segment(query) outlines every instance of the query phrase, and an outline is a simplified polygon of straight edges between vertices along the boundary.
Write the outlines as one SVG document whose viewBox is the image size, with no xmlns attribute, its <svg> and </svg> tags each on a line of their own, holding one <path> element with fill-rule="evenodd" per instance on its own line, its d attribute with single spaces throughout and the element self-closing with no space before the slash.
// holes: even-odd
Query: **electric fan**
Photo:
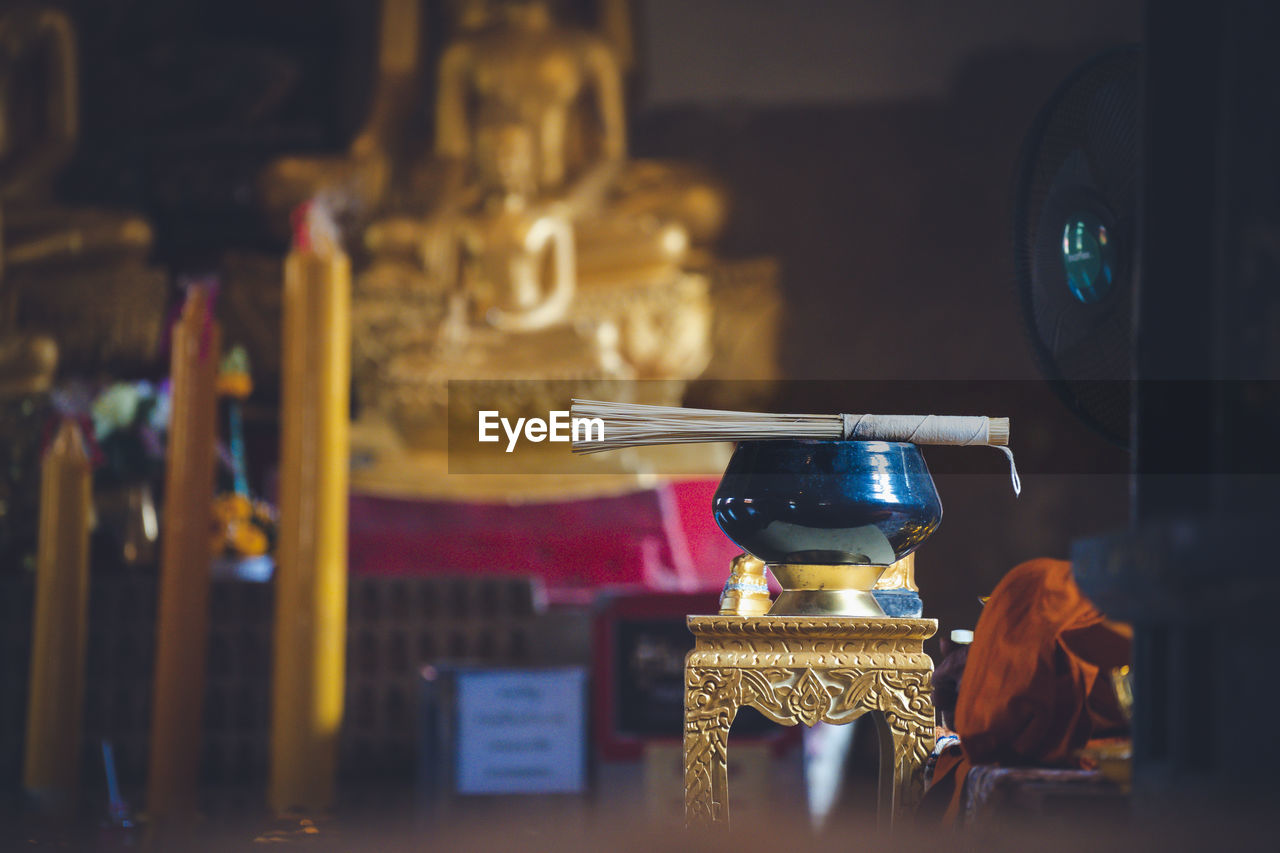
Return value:
<svg viewBox="0 0 1280 853">
<path fill-rule="evenodd" d="M 1138 80 L 1141 52 L 1134 47 L 1110 51 L 1084 64 L 1066 80 L 1039 113 L 1024 143 L 1017 177 L 1014 216 L 1015 269 L 1026 329 L 1039 363 L 1059 396 L 1078 417 L 1114 442 L 1128 444 L 1130 412 L 1132 269 L 1138 190 Z"/>
</svg>

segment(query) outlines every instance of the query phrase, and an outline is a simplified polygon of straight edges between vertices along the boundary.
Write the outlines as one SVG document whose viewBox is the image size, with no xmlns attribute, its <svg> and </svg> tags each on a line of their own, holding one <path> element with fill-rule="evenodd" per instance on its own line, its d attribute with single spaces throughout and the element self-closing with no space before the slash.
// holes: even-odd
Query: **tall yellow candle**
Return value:
<svg viewBox="0 0 1280 853">
<path fill-rule="evenodd" d="M 26 789 L 54 811 L 72 806 L 78 782 L 87 626 L 88 576 L 88 538 L 90 522 L 90 466 L 80 428 L 71 420 L 62 423 L 43 459 L 39 517 L 37 570 L 23 777 Z"/>
<path fill-rule="evenodd" d="M 338 737 L 343 711 L 347 573 L 348 429 L 351 330 L 350 323 L 350 266 L 327 219 L 313 206 L 286 261 L 284 289 L 280 477 L 269 792 L 269 805 L 278 812 L 327 810 L 333 803 Z"/>
<path fill-rule="evenodd" d="M 187 815 L 195 810 L 202 735 L 202 719 L 208 635 L 208 605 L 211 557 L 210 536 L 214 482 L 216 420 L 216 378 L 220 352 L 220 331 L 212 319 L 209 294 L 203 286 L 190 287 L 181 316 L 172 331 L 171 385 L 171 416 L 166 454 L 166 472 L 157 617 L 157 638 L 147 808 L 153 820 Z"/>
</svg>

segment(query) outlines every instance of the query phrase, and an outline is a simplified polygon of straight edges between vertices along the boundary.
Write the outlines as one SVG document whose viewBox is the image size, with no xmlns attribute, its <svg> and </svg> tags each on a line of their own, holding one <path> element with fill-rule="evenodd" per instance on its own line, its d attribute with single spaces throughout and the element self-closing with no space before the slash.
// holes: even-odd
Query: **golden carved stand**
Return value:
<svg viewBox="0 0 1280 853">
<path fill-rule="evenodd" d="M 751 705 L 779 724 L 847 723 L 870 711 L 880 736 L 879 818 L 886 825 L 915 806 L 923 792 L 922 766 L 933 748 L 935 719 L 931 696 L 932 663 L 922 644 L 937 631 L 936 619 L 845 617 L 746 616 L 689 616 L 688 624 L 697 641 L 685 661 L 685 728 L 684 741 L 686 822 L 690 825 L 728 823 L 727 746 L 730 727 L 739 707 Z"/>
</svg>

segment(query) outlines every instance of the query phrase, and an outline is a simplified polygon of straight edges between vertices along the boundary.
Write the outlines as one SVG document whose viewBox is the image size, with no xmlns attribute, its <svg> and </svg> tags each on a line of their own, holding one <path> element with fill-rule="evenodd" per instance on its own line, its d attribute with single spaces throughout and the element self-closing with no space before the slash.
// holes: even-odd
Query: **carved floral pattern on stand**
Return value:
<svg viewBox="0 0 1280 853">
<path fill-rule="evenodd" d="M 915 806 L 923 792 L 922 768 L 933 744 L 934 714 L 930 691 L 931 662 L 923 653 L 922 642 L 937 626 L 929 620 L 877 620 L 857 626 L 822 620 L 788 620 L 788 625 L 776 624 L 767 618 L 718 620 L 699 630 L 699 645 L 686 660 L 686 715 L 685 719 L 686 815 L 689 824 L 726 822 L 728 818 L 727 779 L 727 739 L 737 709 L 748 704 L 779 724 L 848 723 L 870 710 L 881 714 L 891 736 L 893 748 L 893 810 L 899 814 Z"/>
</svg>

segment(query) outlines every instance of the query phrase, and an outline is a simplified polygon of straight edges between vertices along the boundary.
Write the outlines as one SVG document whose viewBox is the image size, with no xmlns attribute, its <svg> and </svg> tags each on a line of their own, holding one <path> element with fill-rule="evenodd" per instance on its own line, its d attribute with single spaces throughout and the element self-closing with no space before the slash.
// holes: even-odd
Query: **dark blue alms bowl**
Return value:
<svg viewBox="0 0 1280 853">
<path fill-rule="evenodd" d="M 871 441 L 814 440 L 764 440 L 739 442 L 713 499 L 713 514 L 718 525 L 733 542 L 766 563 L 824 565 L 888 565 L 908 555 L 932 533 L 941 521 L 942 509 L 934 483 L 919 448 L 914 444 Z"/>
</svg>

